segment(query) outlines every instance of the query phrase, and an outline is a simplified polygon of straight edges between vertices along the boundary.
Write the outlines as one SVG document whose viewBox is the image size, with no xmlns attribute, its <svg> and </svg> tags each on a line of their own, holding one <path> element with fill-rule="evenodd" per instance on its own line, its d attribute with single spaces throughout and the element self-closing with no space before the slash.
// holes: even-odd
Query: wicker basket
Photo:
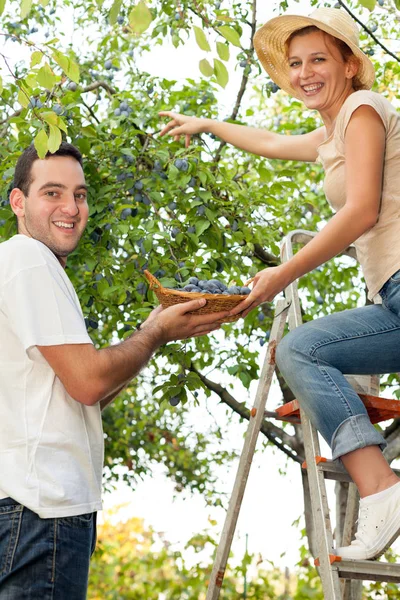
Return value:
<svg viewBox="0 0 400 600">
<path fill-rule="evenodd" d="M 246 298 L 246 296 L 240 295 L 231 295 L 215 294 L 195 292 L 188 292 L 168 289 L 163 287 L 159 281 L 149 272 L 145 269 L 144 273 L 150 285 L 150 289 L 155 293 L 160 303 L 164 308 L 181 303 L 184 303 L 199 298 L 206 298 L 207 304 L 199 309 L 190 314 L 208 314 L 216 312 L 227 311 L 231 310 Z M 240 314 L 228 317 L 220 321 L 221 323 L 226 322 L 233 322 L 238 320 L 242 316 Z"/>
</svg>

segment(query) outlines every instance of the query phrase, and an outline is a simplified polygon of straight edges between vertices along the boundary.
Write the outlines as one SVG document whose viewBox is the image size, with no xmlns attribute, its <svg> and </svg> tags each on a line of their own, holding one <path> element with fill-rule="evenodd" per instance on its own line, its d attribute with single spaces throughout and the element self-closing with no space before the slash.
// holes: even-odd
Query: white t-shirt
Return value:
<svg viewBox="0 0 400 600">
<path fill-rule="evenodd" d="M 100 405 L 86 406 L 72 398 L 36 346 L 92 343 L 87 333 L 80 304 L 72 284 L 55 255 L 43 243 L 23 235 L 17 235 L 0 245 L 0 498 L 11 497 L 44 518 L 71 516 L 100 510 L 104 445 Z"/>
</svg>

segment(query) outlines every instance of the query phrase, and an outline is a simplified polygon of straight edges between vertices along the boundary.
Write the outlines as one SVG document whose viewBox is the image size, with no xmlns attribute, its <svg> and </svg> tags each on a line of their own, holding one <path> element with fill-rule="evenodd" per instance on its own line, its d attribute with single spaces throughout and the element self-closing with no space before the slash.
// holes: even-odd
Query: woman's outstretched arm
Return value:
<svg viewBox="0 0 400 600">
<path fill-rule="evenodd" d="M 185 146 L 189 146 L 191 136 L 200 133 L 211 133 L 228 143 L 248 152 L 271 159 L 294 160 L 313 162 L 317 159 L 317 147 L 325 139 L 325 127 L 319 128 L 309 133 L 300 135 L 284 135 L 271 132 L 265 129 L 261 129 L 203 118 L 189 116 L 169 111 L 163 111 L 158 114 L 171 119 L 161 131 L 160 135 L 168 134 L 178 140 L 181 136 L 185 136 Z"/>
</svg>

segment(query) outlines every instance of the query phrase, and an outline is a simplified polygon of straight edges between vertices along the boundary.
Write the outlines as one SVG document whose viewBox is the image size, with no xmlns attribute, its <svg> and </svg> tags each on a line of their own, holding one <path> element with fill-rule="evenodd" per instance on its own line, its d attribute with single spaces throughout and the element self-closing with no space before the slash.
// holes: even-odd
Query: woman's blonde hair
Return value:
<svg viewBox="0 0 400 600">
<path fill-rule="evenodd" d="M 286 41 L 286 53 L 288 57 L 290 43 L 295 37 L 309 34 L 315 32 L 322 32 L 336 47 L 339 51 L 345 63 L 349 62 L 351 60 L 355 61 L 358 65 L 360 64 L 359 60 L 354 54 L 350 48 L 346 43 L 313 25 L 299 29 L 293 32 Z M 352 84 L 355 91 L 363 89 L 367 89 L 359 80 L 356 74 L 352 79 Z"/>
</svg>

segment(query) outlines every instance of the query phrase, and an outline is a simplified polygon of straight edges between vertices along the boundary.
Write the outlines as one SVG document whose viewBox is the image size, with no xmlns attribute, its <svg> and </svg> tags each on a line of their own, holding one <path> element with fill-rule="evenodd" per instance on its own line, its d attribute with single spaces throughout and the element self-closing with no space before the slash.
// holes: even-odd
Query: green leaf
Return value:
<svg viewBox="0 0 400 600">
<path fill-rule="evenodd" d="M 82 154 L 87 155 L 90 153 L 91 144 L 89 140 L 86 138 L 79 138 L 76 142 Z"/>
<path fill-rule="evenodd" d="M 221 42 L 217 42 L 217 51 L 220 58 L 225 61 L 228 61 L 230 56 L 229 47 L 227 44 Z"/>
<path fill-rule="evenodd" d="M 54 50 L 52 56 L 55 61 L 61 68 L 65 73 L 68 67 L 69 59 L 65 55 L 58 51 Z"/>
<path fill-rule="evenodd" d="M 45 7 L 49 4 L 50 0 L 39 0 L 40 4 L 44 7 Z"/>
<path fill-rule="evenodd" d="M 91 125 L 87 126 L 86 126 L 81 129 L 81 133 L 86 136 L 92 138 L 97 138 L 97 133 L 95 127 L 94 127 Z"/>
<path fill-rule="evenodd" d="M 132 29 L 135 33 L 140 34 L 147 30 L 153 19 L 152 15 L 144 0 L 140 0 L 136 6 L 132 9 L 129 15 L 129 22 Z"/>
<path fill-rule="evenodd" d="M 73 81 L 76 83 L 79 83 L 80 75 L 80 70 L 78 64 L 71 59 L 69 59 L 68 69 L 65 72 L 68 77 Z"/>
<path fill-rule="evenodd" d="M 197 221 L 195 226 L 196 228 L 196 235 L 199 236 L 206 230 L 210 227 L 211 223 L 207 220 L 202 219 Z"/>
<path fill-rule="evenodd" d="M 64 72 L 70 79 L 76 83 L 79 83 L 80 74 L 79 67 L 73 60 L 62 53 L 56 50 L 54 50 L 52 55 L 54 59 Z"/>
<path fill-rule="evenodd" d="M 21 88 L 18 92 L 18 96 L 17 98 L 19 103 L 22 107 L 27 108 L 29 103 L 29 97 Z"/>
<path fill-rule="evenodd" d="M 0 16 L 2 15 L 5 7 L 6 1 L 7 0 L 0 0 Z"/>
<path fill-rule="evenodd" d="M 32 0 L 22 0 L 21 3 L 20 16 L 21 20 L 25 19 L 28 15 L 30 12 L 32 5 Z"/>
<path fill-rule="evenodd" d="M 37 83 L 37 79 L 35 74 L 31 73 L 29 73 L 25 78 L 24 82 L 26 87 L 32 89 L 36 88 L 38 84 Z"/>
<path fill-rule="evenodd" d="M 36 150 L 38 155 L 41 159 L 45 158 L 46 155 L 48 150 L 48 137 L 44 129 L 41 129 L 34 139 L 34 146 Z"/>
<path fill-rule="evenodd" d="M 200 170 L 197 175 L 200 180 L 200 181 L 205 188 L 207 181 L 207 174 L 205 172 L 201 171 Z"/>
<path fill-rule="evenodd" d="M 36 51 L 32 53 L 31 58 L 31 68 L 41 63 L 43 57 L 43 53 L 39 51 Z"/>
<path fill-rule="evenodd" d="M 217 29 L 222 36 L 227 40 L 234 45 L 241 48 L 240 37 L 236 30 L 229 26 L 222 26 Z"/>
<path fill-rule="evenodd" d="M 59 149 L 62 139 L 61 132 L 59 128 L 53 125 L 49 125 L 50 133 L 48 141 L 48 150 L 53 153 L 57 151 Z"/>
<path fill-rule="evenodd" d="M 50 125 L 56 125 L 58 121 L 58 116 L 52 111 L 47 111 L 49 112 L 45 112 L 41 113 L 41 117 Z"/>
<path fill-rule="evenodd" d="M 394 0 L 395 4 L 397 10 L 400 10 L 400 0 Z"/>
<path fill-rule="evenodd" d="M 1 76 L 0 77 L 0 95 L 2 94 L 3 88 L 3 82 Z"/>
<path fill-rule="evenodd" d="M 214 72 L 216 76 L 217 82 L 221 87 L 225 88 L 226 84 L 227 84 L 229 79 L 229 75 L 227 70 L 225 66 L 220 60 L 216 59 L 214 59 Z"/>
<path fill-rule="evenodd" d="M 207 59 L 202 59 L 199 63 L 199 68 L 202 74 L 207 77 L 211 77 L 211 76 L 214 72 L 213 68 L 210 64 Z"/>
<path fill-rule="evenodd" d="M 375 8 L 376 4 L 376 0 L 359 0 L 359 3 L 364 7 L 371 11 Z"/>
<path fill-rule="evenodd" d="M 117 22 L 117 18 L 119 14 L 121 8 L 122 0 L 114 0 L 113 4 L 110 10 L 109 17 L 110 24 L 114 25 Z"/>
<path fill-rule="evenodd" d="M 56 82 L 57 78 L 48 63 L 46 62 L 44 66 L 40 68 L 38 72 L 37 77 L 38 84 L 47 89 L 51 89 Z"/>
<path fill-rule="evenodd" d="M 57 125 L 60 129 L 66 133 L 68 133 L 68 129 L 65 123 L 61 117 L 58 117 Z"/>
<path fill-rule="evenodd" d="M 200 27 L 194 26 L 194 29 L 196 41 L 201 50 L 207 51 L 207 52 L 211 50 L 209 43 L 204 32 Z"/>
</svg>

